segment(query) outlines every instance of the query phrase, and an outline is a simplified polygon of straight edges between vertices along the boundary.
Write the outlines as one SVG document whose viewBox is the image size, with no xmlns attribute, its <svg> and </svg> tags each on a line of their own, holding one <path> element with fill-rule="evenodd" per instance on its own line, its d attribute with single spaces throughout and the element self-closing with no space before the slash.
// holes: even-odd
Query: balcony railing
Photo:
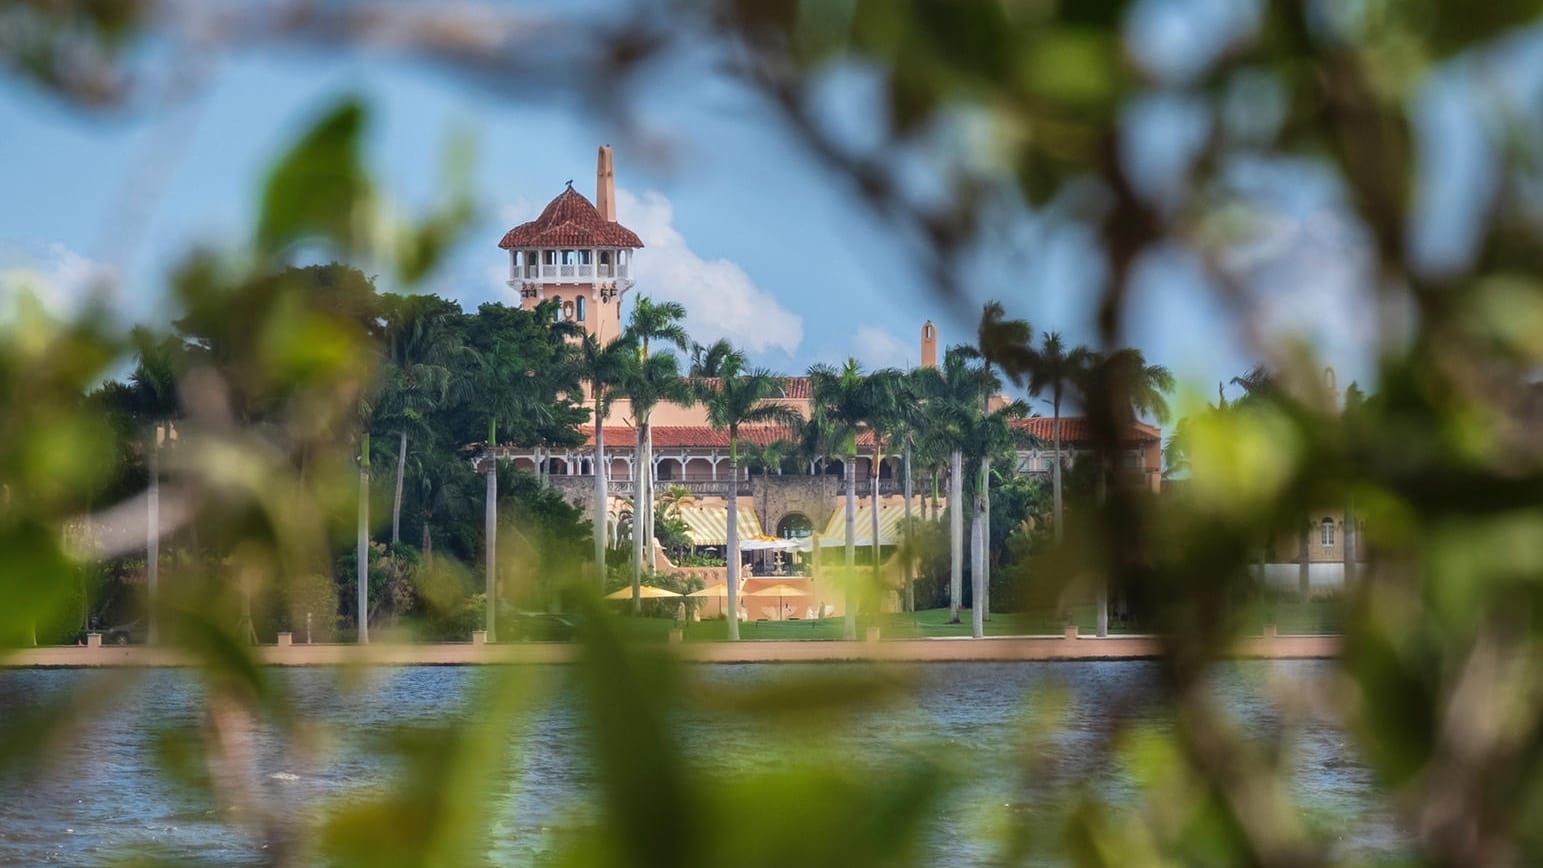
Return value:
<svg viewBox="0 0 1543 868">
<path fill-rule="evenodd" d="M 707 496 L 726 497 L 731 485 L 738 485 L 738 496 L 747 497 L 753 495 L 753 484 L 751 480 L 741 480 L 736 483 L 729 480 L 675 479 L 661 479 L 655 481 L 656 493 L 662 493 L 675 486 L 684 487 L 694 496 Z M 590 474 L 555 474 L 548 477 L 553 483 L 570 487 L 593 486 L 594 476 Z M 610 496 L 629 497 L 634 494 L 634 481 L 628 478 L 612 476 L 606 480 Z M 881 496 L 897 496 L 903 494 L 903 488 L 900 480 L 886 479 L 879 482 L 879 492 Z M 868 497 L 872 491 L 872 480 L 858 480 L 855 487 L 856 496 Z M 923 486 L 918 478 L 913 484 L 913 493 L 919 495 L 923 493 Z M 787 476 L 789 480 L 808 478 L 799 476 Z M 837 490 L 838 494 L 845 491 L 838 483 Z"/>
<path fill-rule="evenodd" d="M 629 275 L 629 265 L 624 265 L 602 264 L 549 264 L 517 266 L 515 270 L 515 278 L 535 281 L 578 280 L 606 280 L 618 278 L 626 279 Z"/>
</svg>

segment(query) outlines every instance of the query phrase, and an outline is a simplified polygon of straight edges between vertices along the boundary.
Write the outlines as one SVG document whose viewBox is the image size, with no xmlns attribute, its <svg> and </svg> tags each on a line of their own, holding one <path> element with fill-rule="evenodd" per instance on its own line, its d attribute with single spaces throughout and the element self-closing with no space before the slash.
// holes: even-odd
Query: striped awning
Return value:
<svg viewBox="0 0 1543 868">
<path fill-rule="evenodd" d="M 681 506 L 678 513 L 679 517 L 687 526 L 687 533 L 694 545 L 727 545 L 727 507 Z M 758 519 L 753 509 L 743 507 L 737 510 L 737 524 L 740 540 L 761 537 L 762 532 Z"/>
<path fill-rule="evenodd" d="M 900 528 L 904 520 L 905 511 L 903 505 L 888 505 L 880 507 L 879 520 L 879 545 L 897 545 L 902 537 Z M 846 510 L 844 500 L 841 506 L 832 516 L 824 532 L 819 535 L 820 546 L 844 546 L 846 541 L 845 520 Z M 871 546 L 873 542 L 872 535 L 873 508 L 871 504 L 859 504 L 855 513 L 854 542 L 856 546 Z"/>
</svg>

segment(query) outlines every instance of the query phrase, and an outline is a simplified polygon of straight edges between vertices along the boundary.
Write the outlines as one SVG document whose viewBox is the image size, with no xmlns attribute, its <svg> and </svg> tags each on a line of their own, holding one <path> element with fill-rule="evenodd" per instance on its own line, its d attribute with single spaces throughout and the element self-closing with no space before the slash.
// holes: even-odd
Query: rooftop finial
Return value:
<svg viewBox="0 0 1543 868">
<path fill-rule="evenodd" d="M 574 183 L 572 179 L 568 179 L 565 183 L 568 188 L 572 189 Z"/>
</svg>

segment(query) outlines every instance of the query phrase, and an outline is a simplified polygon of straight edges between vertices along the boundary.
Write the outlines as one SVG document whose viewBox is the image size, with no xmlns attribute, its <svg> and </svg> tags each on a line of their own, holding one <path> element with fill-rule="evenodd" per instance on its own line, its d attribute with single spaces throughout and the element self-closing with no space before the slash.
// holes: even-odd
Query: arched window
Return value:
<svg viewBox="0 0 1543 868">
<path fill-rule="evenodd" d="M 586 321 L 586 299 L 581 296 L 576 299 L 575 305 L 576 313 L 575 319 L 580 322 Z"/>
<path fill-rule="evenodd" d="M 1335 523 L 1331 518 L 1325 517 L 1320 523 L 1320 537 L 1321 545 L 1326 547 L 1334 545 L 1335 527 Z"/>
<path fill-rule="evenodd" d="M 810 537 L 813 531 L 812 522 L 805 516 L 799 513 L 790 513 L 782 518 L 777 524 L 777 536 L 784 539 L 801 539 Z"/>
</svg>

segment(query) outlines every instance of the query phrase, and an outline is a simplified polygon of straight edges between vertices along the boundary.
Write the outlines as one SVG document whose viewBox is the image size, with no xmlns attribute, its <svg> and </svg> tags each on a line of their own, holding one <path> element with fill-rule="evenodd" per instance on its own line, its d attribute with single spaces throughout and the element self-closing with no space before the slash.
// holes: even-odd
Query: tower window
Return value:
<svg viewBox="0 0 1543 868">
<path fill-rule="evenodd" d="M 1330 518 L 1325 517 L 1320 523 L 1320 537 L 1321 545 L 1326 547 L 1334 545 L 1335 529 L 1335 522 Z"/>
<path fill-rule="evenodd" d="M 549 249 L 543 251 L 543 260 L 545 265 L 557 265 L 557 251 Z"/>
<path fill-rule="evenodd" d="M 561 264 L 568 265 L 575 264 L 575 259 L 576 251 L 572 249 L 566 249 L 561 251 L 562 255 Z"/>
<path fill-rule="evenodd" d="M 582 265 L 589 265 L 592 261 L 592 251 L 587 249 L 582 249 L 578 251 L 578 263 Z"/>
<path fill-rule="evenodd" d="M 582 322 L 586 320 L 586 314 L 587 300 L 581 296 L 576 299 L 575 306 L 576 313 L 575 318 L 577 321 Z"/>
</svg>

